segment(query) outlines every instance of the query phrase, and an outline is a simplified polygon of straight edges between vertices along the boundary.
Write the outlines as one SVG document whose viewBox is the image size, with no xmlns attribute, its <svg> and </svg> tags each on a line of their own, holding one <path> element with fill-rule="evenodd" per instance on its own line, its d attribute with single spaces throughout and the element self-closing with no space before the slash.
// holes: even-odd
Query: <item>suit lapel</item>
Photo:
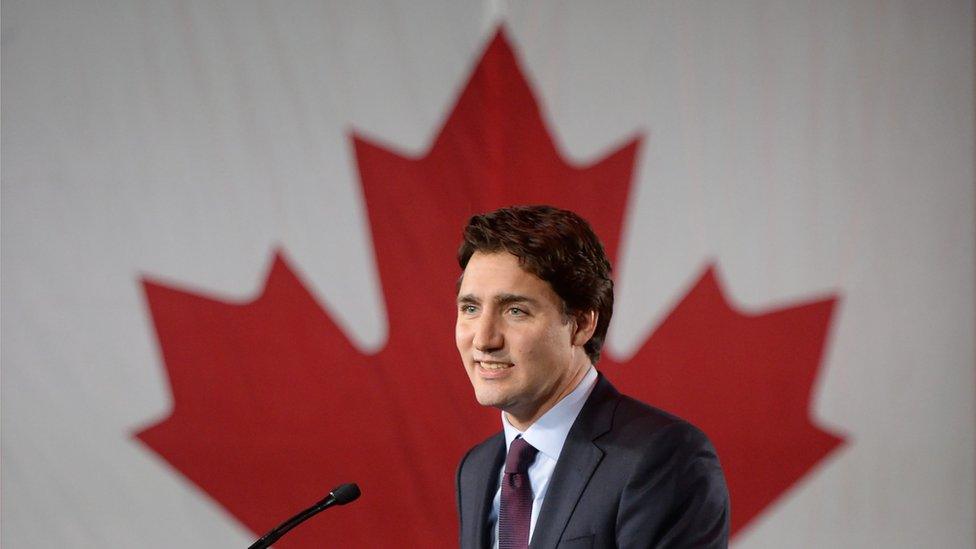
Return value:
<svg viewBox="0 0 976 549">
<path fill-rule="evenodd" d="M 464 491 L 464 499 L 461 509 L 470 510 L 470 514 L 463 517 L 463 526 L 466 531 L 461 533 L 465 548 L 480 548 L 489 547 L 490 535 L 488 527 L 488 516 L 493 497 L 498 488 L 498 481 L 500 468 L 505 456 L 505 448 L 504 435 L 500 434 L 489 440 L 490 447 L 484 452 L 479 452 L 470 464 L 470 470 L 476 472 L 476 476 Z"/>
<path fill-rule="evenodd" d="M 614 411 L 618 401 L 619 394 L 601 374 L 591 394 L 569 432 L 548 487 L 547 492 L 530 544 L 534 548 L 555 547 L 562 535 L 577 504 L 593 473 L 605 454 L 593 441 L 610 430 Z"/>
</svg>

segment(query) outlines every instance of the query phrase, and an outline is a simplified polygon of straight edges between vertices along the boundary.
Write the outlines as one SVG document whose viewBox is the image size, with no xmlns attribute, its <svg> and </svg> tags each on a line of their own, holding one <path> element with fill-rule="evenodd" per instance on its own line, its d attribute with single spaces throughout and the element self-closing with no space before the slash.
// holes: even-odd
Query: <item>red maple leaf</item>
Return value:
<svg viewBox="0 0 976 549">
<path fill-rule="evenodd" d="M 421 158 L 408 158 L 354 136 L 355 148 L 389 320 L 389 339 L 384 349 L 371 357 L 357 350 L 308 291 L 280 251 L 276 255 L 262 295 L 249 303 L 229 303 L 144 280 L 144 287 L 172 389 L 173 409 L 169 416 L 136 436 L 259 535 L 343 482 L 358 481 L 365 496 L 352 507 L 330 511 L 289 534 L 278 545 L 284 547 L 317 546 L 325 539 L 342 539 L 342 546 L 450 546 L 457 539 L 452 474 L 464 450 L 499 429 L 498 412 L 478 407 L 452 342 L 455 282 L 459 272 L 454 259 L 462 226 L 469 215 L 515 203 L 547 203 L 577 211 L 591 222 L 613 258 L 616 252 L 639 140 L 633 141 L 591 166 L 570 166 L 559 156 L 503 31 L 499 31 L 487 48 L 430 151 Z M 834 300 L 830 299 L 756 316 L 741 315 L 728 308 L 711 267 L 627 365 L 605 357 L 599 367 L 625 392 L 686 417 L 704 429 L 715 442 L 727 473 L 733 504 L 733 531 L 740 529 L 841 442 L 813 425 L 808 418 L 810 389 L 816 374 Z"/>
</svg>

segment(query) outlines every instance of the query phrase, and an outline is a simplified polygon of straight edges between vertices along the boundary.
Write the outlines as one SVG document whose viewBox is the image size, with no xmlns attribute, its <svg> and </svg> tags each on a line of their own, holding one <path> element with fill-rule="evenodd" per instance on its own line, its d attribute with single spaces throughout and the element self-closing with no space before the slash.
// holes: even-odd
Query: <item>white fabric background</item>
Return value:
<svg viewBox="0 0 976 549">
<path fill-rule="evenodd" d="M 244 547 L 253 537 L 219 506 L 130 436 L 134 430 L 165 415 L 171 402 L 138 279 L 143 273 L 231 299 L 248 299 L 263 280 L 274 244 L 282 244 L 313 290 L 362 349 L 377 349 L 385 340 L 385 320 L 350 142 L 351 129 L 414 154 L 426 151 L 487 39 L 504 22 L 563 154 L 574 162 L 594 159 L 638 132 L 645 132 L 620 258 L 618 304 L 609 350 L 620 358 L 634 351 L 709 260 L 717 261 L 732 297 L 741 308 L 760 309 L 835 293 L 841 296 L 815 395 L 815 417 L 849 441 L 736 539 L 738 547 L 972 547 L 974 543 L 974 214 L 973 5 L 966 2 L 553 2 L 3 2 L 2 37 L 2 540 L 4 547 Z"/>
</svg>

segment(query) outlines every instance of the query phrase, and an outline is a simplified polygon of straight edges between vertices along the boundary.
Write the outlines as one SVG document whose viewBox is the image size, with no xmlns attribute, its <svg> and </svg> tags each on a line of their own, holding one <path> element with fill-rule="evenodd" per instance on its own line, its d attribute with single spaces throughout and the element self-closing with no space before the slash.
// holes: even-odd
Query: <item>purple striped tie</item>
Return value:
<svg viewBox="0 0 976 549">
<path fill-rule="evenodd" d="M 506 460 L 502 482 L 499 518 L 499 549 L 524 549 L 528 547 L 533 495 L 530 481 L 527 471 L 539 451 L 519 436 L 511 444 Z"/>
</svg>

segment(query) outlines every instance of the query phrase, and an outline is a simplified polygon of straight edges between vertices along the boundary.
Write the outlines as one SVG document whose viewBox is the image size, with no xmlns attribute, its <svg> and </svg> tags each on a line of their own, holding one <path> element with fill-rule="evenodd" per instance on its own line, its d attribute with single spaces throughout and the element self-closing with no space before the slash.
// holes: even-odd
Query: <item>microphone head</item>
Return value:
<svg viewBox="0 0 976 549">
<path fill-rule="evenodd" d="M 360 497 L 361 493 L 360 489 L 356 483 L 347 483 L 336 487 L 330 494 L 334 499 L 336 504 L 340 505 L 344 505 L 353 501 Z"/>
</svg>

